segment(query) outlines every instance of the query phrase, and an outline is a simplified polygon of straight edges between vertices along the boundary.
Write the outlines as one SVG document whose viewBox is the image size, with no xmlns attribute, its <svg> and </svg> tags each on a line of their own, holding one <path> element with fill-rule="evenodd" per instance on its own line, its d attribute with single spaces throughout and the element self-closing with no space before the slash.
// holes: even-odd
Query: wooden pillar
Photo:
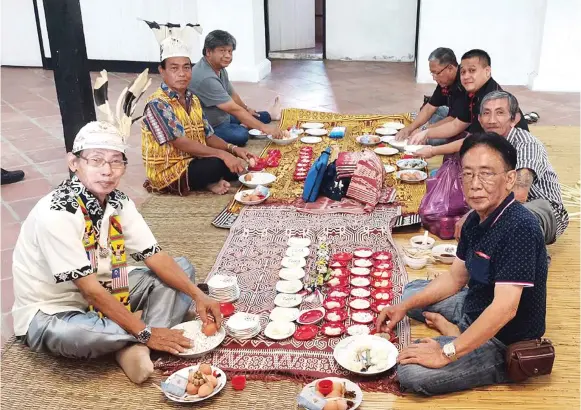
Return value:
<svg viewBox="0 0 581 410">
<path fill-rule="evenodd" d="M 88 61 L 79 0 L 45 0 L 43 1 L 51 53 L 51 62 L 63 126 L 66 151 L 71 152 L 76 133 L 87 123 L 96 119 Z"/>
</svg>

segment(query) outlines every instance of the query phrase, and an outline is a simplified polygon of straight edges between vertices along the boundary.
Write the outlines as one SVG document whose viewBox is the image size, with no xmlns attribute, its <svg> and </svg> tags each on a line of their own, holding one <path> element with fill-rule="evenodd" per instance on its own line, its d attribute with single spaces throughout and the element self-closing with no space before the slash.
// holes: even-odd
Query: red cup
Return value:
<svg viewBox="0 0 581 410">
<path fill-rule="evenodd" d="M 318 388 L 319 392 L 325 396 L 329 394 L 333 391 L 333 383 L 331 380 L 325 379 L 321 380 L 318 384 Z"/>
<path fill-rule="evenodd" d="M 243 375 L 232 376 L 232 381 L 231 381 L 233 389 L 236 390 L 242 390 L 245 388 L 246 382 L 246 377 Z"/>
</svg>

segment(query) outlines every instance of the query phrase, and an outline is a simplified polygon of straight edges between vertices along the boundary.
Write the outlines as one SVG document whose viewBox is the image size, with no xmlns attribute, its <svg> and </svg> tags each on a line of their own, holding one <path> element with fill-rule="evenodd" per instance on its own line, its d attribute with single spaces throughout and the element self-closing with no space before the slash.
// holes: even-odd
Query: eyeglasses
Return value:
<svg viewBox="0 0 581 410">
<path fill-rule="evenodd" d="M 443 69 L 436 73 L 433 72 L 431 73 L 432 77 L 436 77 L 438 76 L 451 65 L 449 64 L 447 65 L 443 68 Z"/>
<path fill-rule="evenodd" d="M 125 168 L 127 164 L 127 160 L 118 160 L 106 161 L 105 159 L 97 157 L 87 158 L 82 156 L 78 157 L 86 161 L 88 165 L 92 167 L 99 168 L 103 167 L 105 164 L 109 164 L 111 168 L 117 170 Z"/>
<path fill-rule="evenodd" d="M 500 172 L 496 173 L 487 171 L 483 171 L 476 173 L 469 171 L 463 171 L 460 176 L 461 179 L 464 184 L 468 184 L 472 182 L 475 176 L 484 184 L 489 184 L 493 182 L 495 176 L 506 173 L 507 171 Z"/>
</svg>

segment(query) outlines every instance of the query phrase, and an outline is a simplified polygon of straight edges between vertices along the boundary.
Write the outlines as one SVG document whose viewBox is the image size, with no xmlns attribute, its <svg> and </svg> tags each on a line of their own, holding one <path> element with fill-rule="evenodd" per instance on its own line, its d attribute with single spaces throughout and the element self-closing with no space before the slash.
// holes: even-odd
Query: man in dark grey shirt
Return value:
<svg viewBox="0 0 581 410">
<path fill-rule="evenodd" d="M 220 30 L 215 30 L 206 35 L 203 51 L 203 56 L 192 69 L 192 77 L 189 88 L 200 100 L 204 111 L 210 124 L 214 128 L 214 133 L 225 141 L 242 147 L 247 143 L 249 136 L 248 128 L 258 129 L 265 134 L 277 137 L 282 134 L 282 130 L 274 126 L 264 125 L 271 122 L 273 116 L 275 120 L 280 119 L 280 109 L 277 97 L 271 113 L 266 111 L 258 112 L 247 106 L 236 92 L 229 80 L 226 68 L 232 62 L 233 52 L 236 47 L 236 40 L 230 33 Z"/>
</svg>

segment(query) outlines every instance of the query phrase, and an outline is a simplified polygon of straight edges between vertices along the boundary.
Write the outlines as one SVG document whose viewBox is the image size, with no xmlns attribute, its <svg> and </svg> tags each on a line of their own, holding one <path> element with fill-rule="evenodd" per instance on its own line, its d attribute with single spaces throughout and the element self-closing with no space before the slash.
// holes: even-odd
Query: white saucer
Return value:
<svg viewBox="0 0 581 410">
<path fill-rule="evenodd" d="M 299 313 L 299 309 L 295 307 L 291 308 L 283 307 L 275 307 L 269 315 L 269 319 L 272 321 L 291 322 L 295 321 L 298 317 Z"/>
<path fill-rule="evenodd" d="M 393 122 L 388 122 L 383 124 L 383 128 L 388 128 L 398 130 L 405 128 L 405 125 L 399 122 L 391 121 Z"/>
<path fill-rule="evenodd" d="M 385 172 L 387 173 L 391 173 L 396 171 L 396 167 L 395 167 L 392 165 L 384 165 Z"/>
<path fill-rule="evenodd" d="M 285 268 L 301 268 L 305 267 L 306 263 L 304 257 L 286 257 L 282 259 L 281 265 Z"/>
<path fill-rule="evenodd" d="M 301 142 L 308 144 L 314 144 L 322 142 L 322 138 L 320 137 L 313 136 L 309 137 L 303 137 L 299 140 L 301 140 Z M 315 130 L 310 130 L 313 131 Z"/>
<path fill-rule="evenodd" d="M 377 133 L 377 134 L 386 136 L 390 135 L 394 135 L 397 134 L 397 130 L 396 130 L 392 128 L 379 128 L 374 131 Z"/>
<path fill-rule="evenodd" d="M 312 122 L 308 122 L 306 123 L 301 124 L 301 127 L 307 129 L 314 129 L 323 128 L 325 124 L 321 123 Z"/>
<path fill-rule="evenodd" d="M 399 153 L 399 150 L 395 149 L 397 148 L 385 147 L 378 147 L 380 148 L 375 148 L 374 151 L 376 154 L 386 156 L 391 156 Z"/>
<path fill-rule="evenodd" d="M 276 306 L 292 308 L 298 306 L 302 303 L 303 296 L 296 294 L 280 293 L 275 297 L 274 302 Z"/>
<path fill-rule="evenodd" d="M 284 280 L 299 280 L 303 278 L 306 274 L 303 268 L 282 268 L 279 272 L 279 277 Z"/>
<path fill-rule="evenodd" d="M 292 280 L 288 281 L 284 280 L 281 280 L 276 283 L 276 290 L 281 293 L 294 294 L 298 292 L 303 289 L 303 285 L 302 281 L 298 280 Z"/>
<path fill-rule="evenodd" d="M 308 247 L 311 245 L 311 241 L 309 238 L 297 237 L 292 237 L 290 238 L 289 238 L 287 243 L 289 247 L 297 247 L 301 248 Z"/>
<path fill-rule="evenodd" d="M 290 247 L 286 250 L 285 255 L 288 257 L 299 257 L 306 258 L 309 254 L 310 252 L 308 248 L 302 248 Z"/>
<path fill-rule="evenodd" d="M 327 130 L 318 128 L 319 129 L 308 129 L 304 132 L 307 134 L 314 136 L 322 136 L 327 134 L 328 132 Z"/>
<path fill-rule="evenodd" d="M 292 336 L 296 330 L 296 326 L 294 323 L 286 321 L 270 321 L 264 331 L 264 335 L 269 338 L 275 340 L 281 340 L 286 339 Z"/>
</svg>

